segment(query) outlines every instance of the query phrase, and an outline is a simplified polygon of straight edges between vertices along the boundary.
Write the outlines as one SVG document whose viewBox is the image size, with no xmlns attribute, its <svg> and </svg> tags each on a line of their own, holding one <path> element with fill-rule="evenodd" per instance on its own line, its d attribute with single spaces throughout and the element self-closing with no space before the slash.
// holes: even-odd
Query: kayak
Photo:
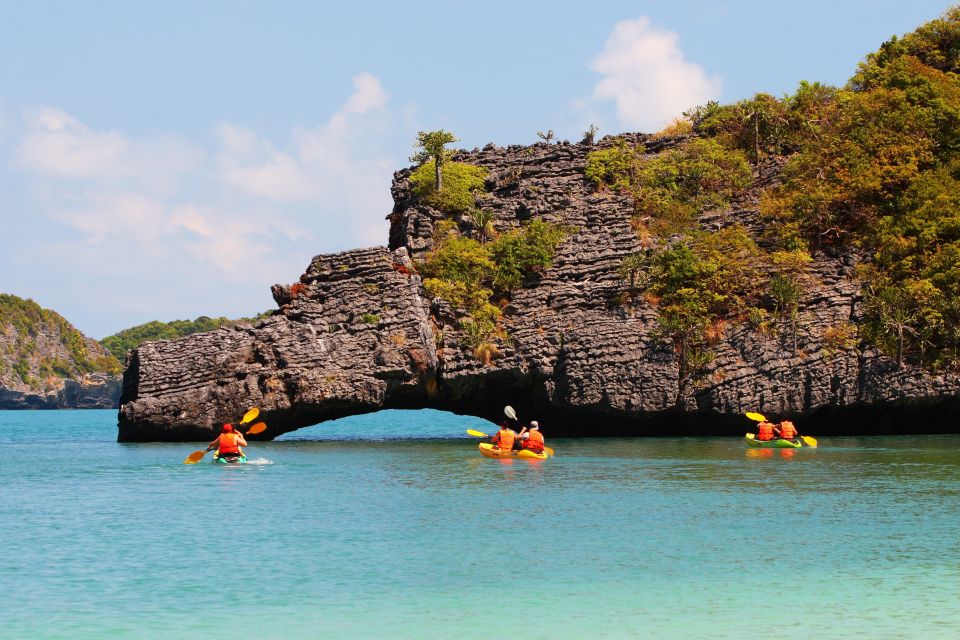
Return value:
<svg viewBox="0 0 960 640">
<path fill-rule="evenodd" d="M 758 448 L 799 448 L 803 446 L 802 442 L 798 439 L 794 440 L 777 439 L 768 441 L 759 441 L 755 439 L 755 434 L 747 433 L 745 439 L 748 446 Z"/>
<path fill-rule="evenodd" d="M 220 457 L 219 453 L 215 453 L 213 459 L 213 463 L 226 464 L 239 464 L 246 463 L 247 459 L 245 455 L 235 456 L 230 456 Z"/>
<path fill-rule="evenodd" d="M 531 459 L 544 460 L 548 457 L 546 453 L 542 453 L 538 454 L 528 450 L 512 451 L 504 451 L 495 447 L 490 443 L 479 443 L 479 450 L 482 455 L 489 458 L 502 459 Z"/>
</svg>

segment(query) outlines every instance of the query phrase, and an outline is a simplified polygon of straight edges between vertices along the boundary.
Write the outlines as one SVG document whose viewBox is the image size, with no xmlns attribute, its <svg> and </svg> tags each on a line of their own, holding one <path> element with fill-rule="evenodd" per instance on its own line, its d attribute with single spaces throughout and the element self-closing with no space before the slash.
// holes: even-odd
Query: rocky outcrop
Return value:
<svg viewBox="0 0 960 640">
<path fill-rule="evenodd" d="M 491 364 L 483 364 L 462 344 L 457 313 L 441 300 L 427 300 L 414 264 L 432 247 L 435 224 L 447 216 L 419 203 L 410 190 L 408 170 L 395 174 L 389 247 L 316 257 L 297 284 L 273 287 L 280 313 L 262 322 L 139 347 L 128 356 L 120 415 L 120 440 L 209 439 L 221 421 L 236 419 L 250 405 L 260 406 L 270 428 L 264 438 L 329 419 L 389 407 L 433 407 L 495 419 L 508 402 L 524 416 L 537 416 L 553 435 L 743 433 L 745 410 L 801 418 L 816 416 L 817 433 L 955 430 L 960 409 L 960 379 L 954 375 L 935 376 L 914 368 L 897 369 L 891 360 L 866 346 L 829 337 L 859 322 L 861 299 L 851 276 L 857 256 L 819 254 L 808 270 L 809 285 L 801 304 L 796 339 L 785 324 L 760 331 L 735 318 L 722 328 L 710 376 L 681 390 L 673 348 L 655 337 L 656 308 L 643 300 L 622 304 L 627 284 L 617 275 L 622 258 L 642 247 L 629 222 L 632 203 L 617 194 L 597 192 L 583 177 L 589 145 L 542 143 L 534 146 L 486 147 L 457 157 L 490 170 L 482 207 L 495 213 L 495 228 L 502 232 L 536 216 L 571 229 L 546 273 L 530 278 L 506 306 L 503 321 L 510 337 Z M 761 239 L 754 189 L 726 211 L 704 214 L 700 223 L 709 230 L 740 222 Z M 776 163 L 758 170 L 756 188 L 778 179 Z M 677 143 L 677 138 L 646 141 L 651 154 Z M 473 232 L 469 218 L 456 219 L 463 233 Z M 917 422 L 928 410 L 941 419 Z"/>
<path fill-rule="evenodd" d="M 105 374 L 90 374 L 75 379 L 62 379 L 56 388 L 45 390 L 15 389 L 0 385 L 0 409 L 116 409 L 119 405 L 121 382 L 120 376 Z"/>
<path fill-rule="evenodd" d="M 105 409 L 118 408 L 121 382 L 119 374 L 120 363 L 96 341 L 83 335 L 65 319 L 54 311 L 40 307 L 35 301 L 8 294 L 0 294 L 0 409 Z"/>
</svg>

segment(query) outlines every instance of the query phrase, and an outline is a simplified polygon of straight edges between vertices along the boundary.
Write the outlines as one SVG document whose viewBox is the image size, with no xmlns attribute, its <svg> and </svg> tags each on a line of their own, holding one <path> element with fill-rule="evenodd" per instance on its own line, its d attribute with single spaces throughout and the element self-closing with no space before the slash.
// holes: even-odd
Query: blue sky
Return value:
<svg viewBox="0 0 960 640">
<path fill-rule="evenodd" d="M 62 313 L 83 331 L 98 338 L 140 322 L 212 315 L 239 316 L 273 308 L 269 284 L 295 281 L 314 254 L 385 243 L 391 172 L 405 164 L 416 130 L 443 128 L 456 132 L 463 147 L 534 142 L 536 130 L 554 129 L 561 138 L 577 139 L 592 121 L 606 134 L 627 130 L 652 130 L 690 105 L 713 98 L 728 102 L 761 91 L 782 95 L 804 79 L 842 85 L 863 56 L 886 40 L 942 13 L 948 2 L 810 1 L 799 3 L 696 1 L 531 2 L 281 2 L 0 2 L 0 221 L 0 290 L 33 299 Z"/>
</svg>

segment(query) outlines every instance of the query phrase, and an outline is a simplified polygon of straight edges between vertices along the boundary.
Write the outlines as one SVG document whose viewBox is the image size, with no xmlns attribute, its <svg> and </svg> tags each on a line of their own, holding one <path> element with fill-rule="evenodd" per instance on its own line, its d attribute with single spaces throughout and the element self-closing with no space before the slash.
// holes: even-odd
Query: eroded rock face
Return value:
<svg viewBox="0 0 960 640">
<path fill-rule="evenodd" d="M 818 254 L 809 269 L 810 282 L 801 304 L 796 342 L 786 324 L 764 334 L 742 322 L 730 321 L 715 349 L 716 357 L 707 380 L 681 390 L 673 348 L 655 337 L 657 310 L 642 299 L 623 305 L 627 284 L 617 274 L 622 259 L 642 246 L 629 222 L 631 203 L 619 195 L 597 192 L 583 176 L 589 145 L 540 145 L 485 148 L 456 157 L 489 169 L 488 192 L 480 204 L 495 214 L 495 229 L 504 232 L 535 216 L 570 227 L 571 232 L 559 248 L 552 267 L 515 292 L 503 318 L 511 338 L 491 364 L 485 366 L 462 344 L 457 312 L 441 300 L 427 300 L 414 264 L 433 246 L 434 225 L 445 215 L 418 203 L 410 191 L 408 169 L 395 174 L 389 247 L 316 257 L 298 284 L 273 287 L 280 313 L 252 327 L 238 327 L 140 346 L 128 359 L 120 415 L 120 440 L 210 439 L 222 421 L 235 420 L 249 406 L 260 406 L 270 427 L 265 438 L 328 419 L 390 407 L 433 407 L 495 419 L 509 402 L 525 417 L 537 417 L 551 435 L 677 434 L 743 433 L 743 411 L 756 411 L 799 419 L 815 416 L 816 432 L 954 431 L 960 414 L 960 380 L 954 375 L 933 376 L 914 368 L 897 369 L 890 359 L 859 345 L 837 345 L 823 339 L 830 329 L 860 320 L 861 298 L 851 276 L 856 256 Z M 703 215 L 700 223 L 709 230 L 740 223 L 761 239 L 754 191 L 725 211 Z M 773 163 L 758 170 L 757 186 L 775 182 L 779 167 Z M 650 153 L 678 143 L 676 138 L 648 142 Z M 470 221 L 458 218 L 462 233 L 472 233 Z M 939 419 L 917 422 L 927 409 Z"/>
<path fill-rule="evenodd" d="M 117 409 L 120 395 L 121 381 L 117 376 L 106 374 L 89 374 L 75 379 L 63 379 L 61 388 L 44 391 L 34 391 L 29 389 L 0 387 L 0 409 Z"/>
<path fill-rule="evenodd" d="M 386 406 L 418 405 L 437 369 L 436 347 L 419 281 L 405 250 L 374 248 L 316 257 L 297 284 L 273 287 L 280 313 L 253 326 L 240 326 L 189 336 L 179 340 L 147 343 L 132 351 L 128 359 L 121 403 L 119 436 L 122 441 L 203 439 L 218 431 L 222 422 L 237 420 L 250 406 L 258 406 L 271 429 L 263 435 L 271 438 L 285 431 L 337 417 L 376 410 Z"/>
</svg>

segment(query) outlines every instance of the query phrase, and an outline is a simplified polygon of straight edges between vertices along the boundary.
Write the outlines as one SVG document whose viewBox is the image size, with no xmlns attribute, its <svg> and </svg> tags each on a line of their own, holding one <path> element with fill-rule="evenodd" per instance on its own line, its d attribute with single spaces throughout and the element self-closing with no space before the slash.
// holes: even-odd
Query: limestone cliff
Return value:
<svg viewBox="0 0 960 640">
<path fill-rule="evenodd" d="M 953 430 L 960 407 L 960 379 L 954 374 L 932 375 L 919 368 L 902 368 L 864 343 L 827 341 L 831 328 L 858 324 L 862 301 L 850 274 L 858 259 L 854 253 L 817 253 L 807 271 L 811 283 L 800 302 L 795 350 L 791 331 L 759 332 L 743 322 L 730 322 L 717 342 L 709 376 L 681 390 L 674 349 L 655 337 L 656 309 L 651 303 L 620 304 L 628 284 L 617 274 L 624 257 L 640 248 L 640 240 L 630 224 L 631 201 L 612 192 L 599 193 L 584 175 L 587 154 L 596 147 L 586 144 L 485 147 L 456 157 L 490 170 L 481 206 L 495 214 L 494 228 L 501 233 L 535 217 L 566 225 L 574 230 L 561 244 L 549 269 L 514 292 L 502 319 L 509 336 L 491 364 L 483 364 L 462 344 L 457 312 L 440 299 L 428 300 L 415 265 L 434 244 L 434 225 L 448 215 L 424 205 L 412 194 L 408 169 L 395 174 L 389 246 L 315 257 L 297 284 L 273 287 L 279 313 L 258 323 L 143 345 L 128 355 L 121 400 L 119 437 L 122 441 L 209 439 L 220 422 L 237 419 L 248 406 L 259 406 L 270 428 L 264 438 L 329 419 L 391 407 L 433 407 L 495 419 L 509 402 L 524 416 L 537 416 L 552 435 L 742 433 L 747 425 L 741 413 L 750 410 L 814 421 L 816 433 Z M 758 189 L 777 180 L 779 163 L 771 161 L 755 170 L 754 185 L 727 209 L 703 214 L 698 223 L 709 231 L 740 223 L 763 243 L 755 202 Z M 679 142 L 678 138 L 649 139 L 638 134 L 626 136 L 632 142 L 646 141 L 646 153 L 654 154 Z M 471 230 L 468 218 L 455 218 L 462 231 Z M 939 420 L 920 420 L 929 411 L 938 411 Z"/>
<path fill-rule="evenodd" d="M 9 294 L 0 294 L 0 409 L 117 408 L 119 399 L 121 382 L 119 374 L 120 364 L 98 342 L 83 335 L 60 315 L 35 303 Z"/>
</svg>

